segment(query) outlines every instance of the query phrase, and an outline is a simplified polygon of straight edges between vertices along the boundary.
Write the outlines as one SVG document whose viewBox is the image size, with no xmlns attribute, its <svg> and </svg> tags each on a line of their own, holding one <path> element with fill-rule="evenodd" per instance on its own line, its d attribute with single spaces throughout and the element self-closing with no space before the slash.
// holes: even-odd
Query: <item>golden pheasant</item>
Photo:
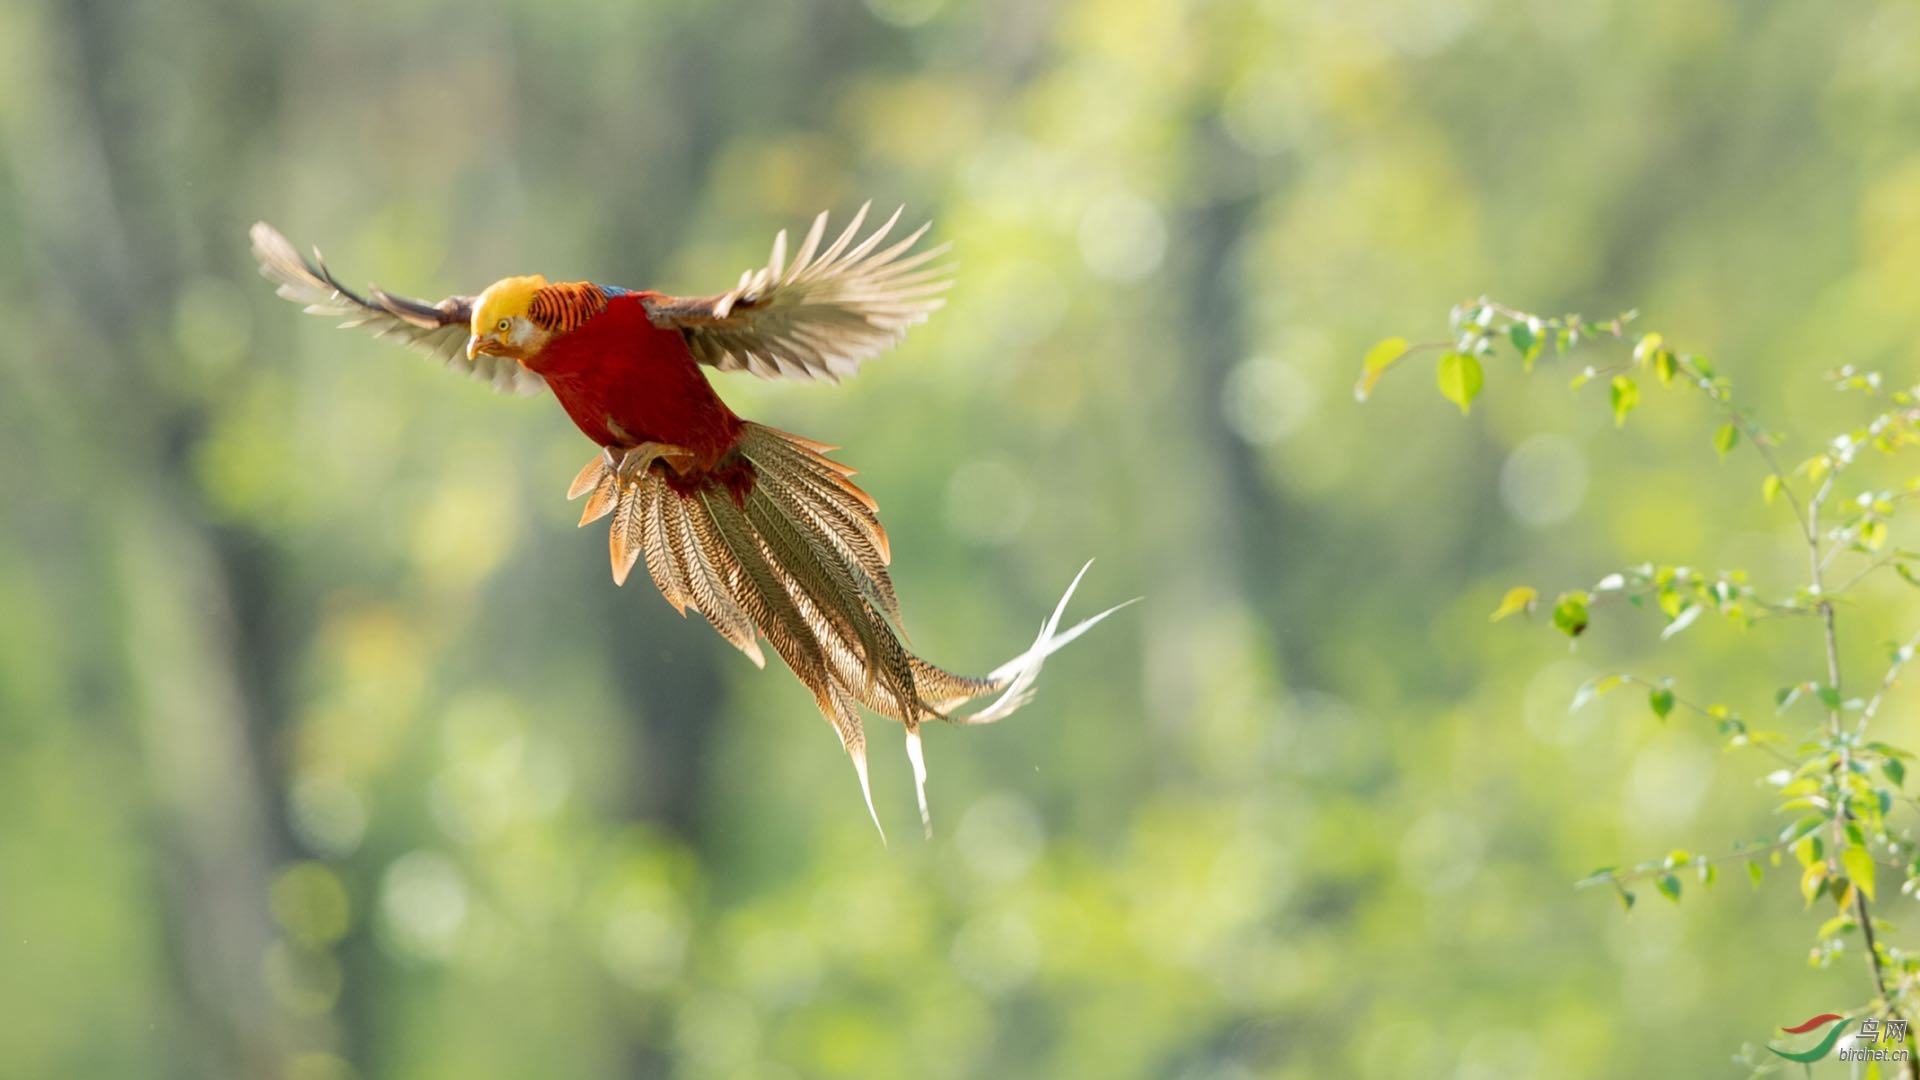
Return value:
<svg viewBox="0 0 1920 1080">
<path fill-rule="evenodd" d="M 568 497 L 587 497 L 581 525 L 611 515 L 610 553 L 616 585 L 643 559 L 658 590 L 682 615 L 690 606 L 760 667 L 763 638 L 806 687 L 850 755 L 876 828 L 859 705 L 903 724 L 923 826 L 931 835 L 919 725 L 931 719 L 974 725 L 1001 720 L 1027 701 L 1044 659 L 1118 608 L 1059 629 L 1078 574 L 1028 650 L 983 677 L 956 674 L 913 655 L 902 643 L 887 540 L 873 500 L 849 479 L 854 471 L 828 457 L 829 446 L 741 419 L 713 391 L 700 365 L 773 377 L 840 379 L 893 344 L 942 304 L 951 269 L 938 261 L 946 247 L 914 251 L 928 225 L 889 243 L 900 213 L 860 240 L 866 207 L 829 243 L 826 213 L 817 217 L 790 261 L 785 231 L 776 236 L 768 265 L 745 272 L 733 289 L 706 297 L 682 297 L 580 281 L 553 283 L 538 275 L 503 278 L 477 294 L 425 303 L 371 288 L 362 296 L 339 283 L 316 251 L 311 262 L 265 222 L 252 226 L 251 240 L 262 274 L 305 310 L 392 337 L 504 389 L 532 395 L 549 389 L 582 432 L 603 449 L 574 478 Z M 995 699 L 969 713 L 959 709 L 989 695 Z"/>
</svg>

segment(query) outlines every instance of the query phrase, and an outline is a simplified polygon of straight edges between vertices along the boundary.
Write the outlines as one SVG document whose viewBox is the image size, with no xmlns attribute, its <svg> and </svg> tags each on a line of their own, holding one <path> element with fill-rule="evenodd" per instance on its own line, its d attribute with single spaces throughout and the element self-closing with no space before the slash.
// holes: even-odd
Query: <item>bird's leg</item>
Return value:
<svg viewBox="0 0 1920 1080">
<path fill-rule="evenodd" d="M 633 484 L 648 469 L 653 461 L 659 456 L 655 450 L 657 444 L 649 442 L 627 448 L 620 453 L 615 472 L 623 486 Z"/>
<path fill-rule="evenodd" d="M 681 446 L 662 444 L 655 444 L 660 446 L 660 457 L 678 474 L 684 476 L 695 471 L 698 465 L 698 458 L 694 451 Z"/>
<path fill-rule="evenodd" d="M 664 460 L 678 473 L 684 475 L 695 465 L 696 457 L 693 451 L 683 447 L 651 441 L 646 441 L 625 449 L 614 467 L 622 483 L 633 483 L 657 460 Z M 610 446 L 607 450 L 610 462 L 613 458 L 614 451 Z"/>
</svg>

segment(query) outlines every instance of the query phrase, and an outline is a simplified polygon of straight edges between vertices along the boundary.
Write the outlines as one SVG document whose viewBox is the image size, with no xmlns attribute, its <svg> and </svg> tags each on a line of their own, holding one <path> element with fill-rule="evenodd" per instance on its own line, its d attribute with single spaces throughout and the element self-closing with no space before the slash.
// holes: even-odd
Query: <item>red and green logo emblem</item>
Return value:
<svg viewBox="0 0 1920 1080">
<path fill-rule="evenodd" d="M 1788 1051 L 1769 1046 L 1771 1052 L 1787 1060 L 1802 1063 L 1809 1063 L 1823 1059 L 1829 1055 L 1853 1021 L 1838 1014 L 1829 1013 L 1818 1015 L 1798 1025 L 1781 1029 L 1784 1034 L 1794 1035 L 1803 1034 L 1826 1025 L 1832 1025 L 1816 1045 L 1803 1051 Z"/>
</svg>

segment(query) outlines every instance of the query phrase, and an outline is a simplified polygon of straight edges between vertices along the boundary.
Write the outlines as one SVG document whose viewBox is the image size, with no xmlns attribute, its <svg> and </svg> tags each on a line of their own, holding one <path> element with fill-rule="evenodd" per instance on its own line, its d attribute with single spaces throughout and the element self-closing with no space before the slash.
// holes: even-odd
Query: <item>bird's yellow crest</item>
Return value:
<svg viewBox="0 0 1920 1080">
<path fill-rule="evenodd" d="M 545 277 L 537 274 L 504 278 L 491 285 L 478 296 L 473 307 L 471 333 L 478 338 L 493 334 L 502 320 L 525 317 L 528 313 L 534 294 L 550 284 Z"/>
</svg>

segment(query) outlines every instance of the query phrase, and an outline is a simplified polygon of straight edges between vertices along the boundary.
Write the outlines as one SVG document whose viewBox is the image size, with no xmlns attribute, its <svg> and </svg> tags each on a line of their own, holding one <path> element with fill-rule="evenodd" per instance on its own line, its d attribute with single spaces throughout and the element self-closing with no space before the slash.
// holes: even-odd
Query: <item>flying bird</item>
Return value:
<svg viewBox="0 0 1920 1080">
<path fill-rule="evenodd" d="M 580 525 L 610 517 L 610 557 L 616 586 L 642 561 L 663 597 L 683 616 L 690 607 L 757 665 L 764 667 L 763 640 L 802 682 L 850 756 L 876 829 L 860 706 L 903 724 L 923 827 L 931 836 L 920 726 L 930 720 L 976 725 L 1004 719 L 1029 699 L 1044 659 L 1119 608 L 1109 609 L 1061 630 L 1061 615 L 1086 569 L 1082 568 L 1028 650 L 982 677 L 957 674 L 914 655 L 902 641 L 900 609 L 888 568 L 892 554 L 873 499 L 851 481 L 854 470 L 828 456 L 831 446 L 742 419 L 712 390 L 702 366 L 775 378 L 840 380 L 891 347 L 941 305 L 952 276 L 944 246 L 915 250 L 929 224 L 890 241 L 901 212 L 861 239 L 866 206 L 829 242 L 825 212 L 817 217 L 790 259 L 784 229 L 776 236 L 767 265 L 749 270 L 727 291 L 705 296 L 678 296 L 580 281 L 551 282 L 539 275 L 506 277 L 478 292 L 429 303 L 371 288 L 356 294 L 330 273 L 316 248 L 310 261 L 264 221 L 251 227 L 252 252 L 279 295 L 314 313 L 402 342 L 510 393 L 552 394 L 580 430 L 601 449 L 574 477 L 567 497 L 587 499 Z"/>
</svg>

